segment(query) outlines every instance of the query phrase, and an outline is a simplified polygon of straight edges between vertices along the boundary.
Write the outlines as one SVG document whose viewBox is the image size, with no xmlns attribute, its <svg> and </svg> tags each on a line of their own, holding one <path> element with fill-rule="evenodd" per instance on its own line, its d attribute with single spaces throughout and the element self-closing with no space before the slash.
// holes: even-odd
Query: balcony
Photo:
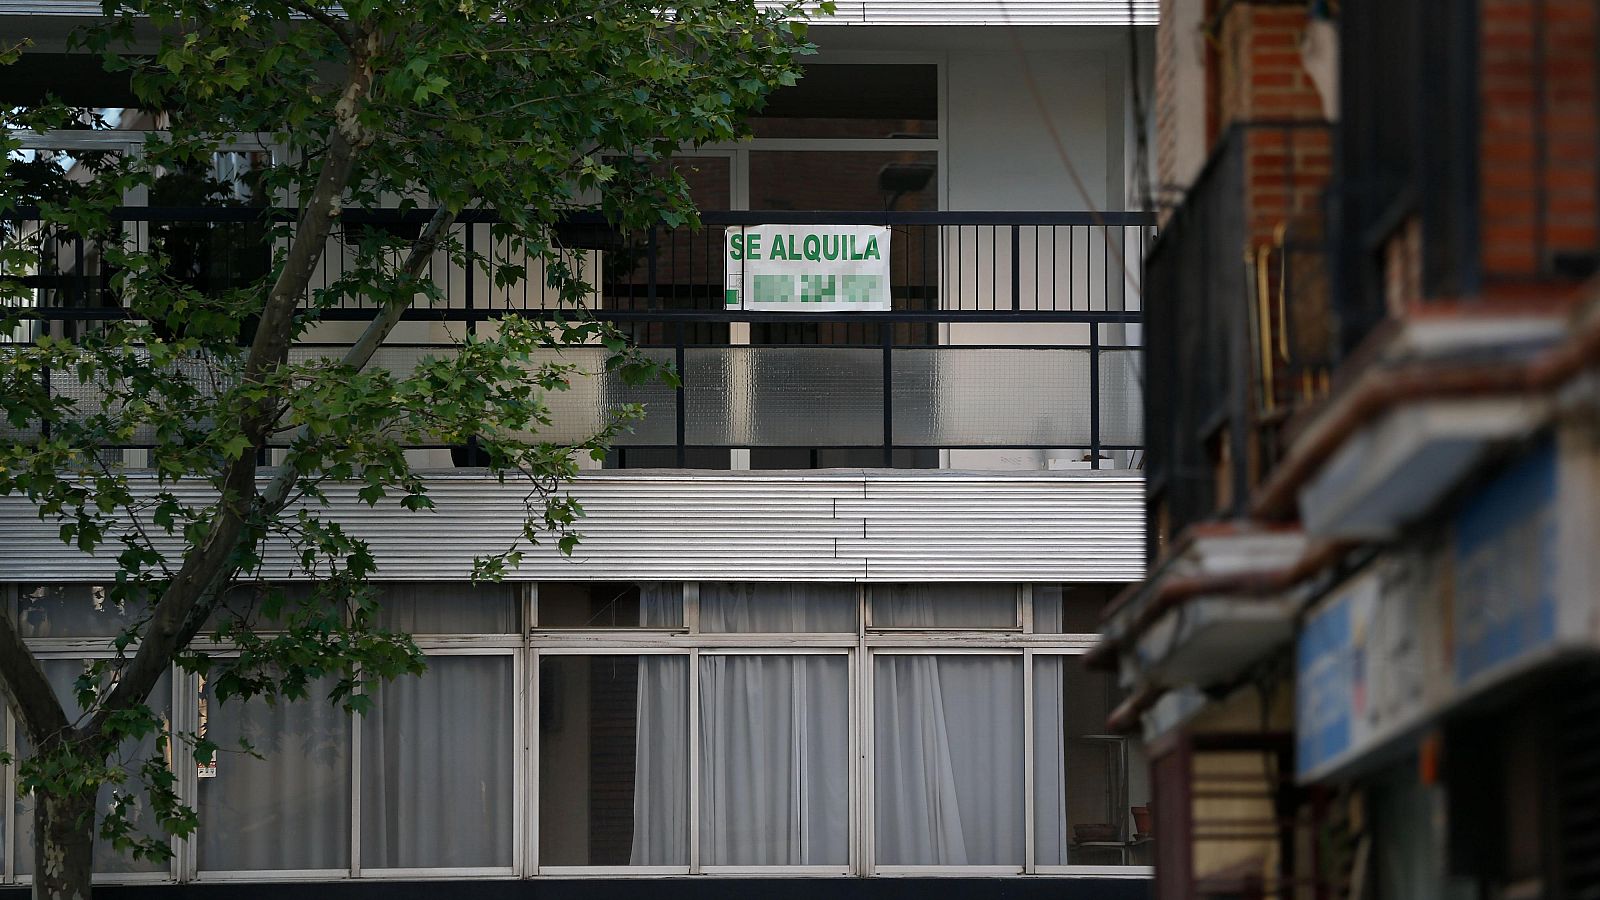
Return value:
<svg viewBox="0 0 1600 900">
<path fill-rule="evenodd" d="M 829 212 L 724 212 L 703 215 L 703 228 L 621 233 L 596 217 L 572 216 L 557 229 L 565 261 L 584 272 L 593 290 L 580 302 L 590 315 L 616 323 L 653 357 L 681 373 L 681 385 L 628 386 L 602 372 L 603 348 L 571 347 L 562 356 L 593 376 L 575 380 L 572 390 L 549 397 L 555 424 L 540 436 L 557 442 L 581 439 L 618 404 L 642 403 L 647 416 L 618 443 L 606 467 L 745 468 L 790 469 L 841 467 L 1052 469 L 1132 467 L 1142 443 L 1139 261 L 1154 228 L 1143 213 Z M 754 224 L 870 224 L 891 226 L 892 310 L 884 312 L 768 313 L 724 309 L 723 243 L 726 228 Z M 375 363 L 402 373 L 425 355 L 446 353 L 468 331 L 488 332 L 505 315 L 557 318 L 575 309 L 545 289 L 540 260 L 520 257 L 493 234 L 493 216 L 469 212 L 455 228 L 463 247 L 526 276 L 511 289 L 439 253 L 430 270 L 437 298 L 414 306 Z M 261 222 L 283 212 L 253 208 L 129 208 L 118 210 L 127 241 L 166 242 L 177 276 L 208 292 L 248 283 L 266 271 L 271 251 Z M 38 248 L 38 267 L 15 275 L 32 288 L 37 328 L 71 336 L 127 315 L 91 240 L 43 231 L 25 210 L 9 215 L 8 227 Z M 410 234 L 428 218 L 428 211 L 349 211 L 328 247 L 312 292 L 337 280 L 363 228 Z M 329 308 L 294 354 L 302 360 L 333 354 L 353 340 L 373 308 L 350 303 Z M 66 373 L 51 373 L 50 389 L 93 409 L 97 391 Z"/>
<path fill-rule="evenodd" d="M 1285 452 L 1284 428 L 1289 418 L 1325 393 L 1336 354 L 1338 326 L 1330 295 L 1320 199 L 1330 170 L 1330 125 L 1312 122 L 1239 124 L 1233 127 L 1157 240 L 1148 259 L 1147 378 L 1153 389 L 1146 392 L 1147 481 L 1152 512 L 1150 557 L 1159 556 L 1161 539 L 1205 519 L 1242 514 L 1252 486 Z"/>
</svg>

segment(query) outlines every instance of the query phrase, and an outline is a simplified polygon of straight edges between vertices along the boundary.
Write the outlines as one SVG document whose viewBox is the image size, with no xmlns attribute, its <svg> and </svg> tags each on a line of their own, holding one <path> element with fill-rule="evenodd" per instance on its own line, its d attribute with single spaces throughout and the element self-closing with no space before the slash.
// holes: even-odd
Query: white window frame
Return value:
<svg viewBox="0 0 1600 900">
<path fill-rule="evenodd" d="M 1034 662 L 1037 656 L 1082 657 L 1088 652 L 1086 647 L 1072 648 L 1029 648 L 1025 652 L 1026 737 L 1026 754 L 1028 761 L 1025 774 L 1028 811 L 1027 832 L 1027 844 L 1028 872 L 1037 874 L 1087 877 L 1154 878 L 1155 866 L 1126 865 L 1112 866 L 1068 864 L 1064 865 L 1036 865 L 1035 860 L 1037 852 L 1035 830 L 1037 819 L 1033 786 L 1037 771 L 1034 758 L 1034 730 L 1037 724 L 1033 709 L 1034 679 Z"/>
<path fill-rule="evenodd" d="M 687 808 L 688 863 L 684 865 L 616 866 L 546 866 L 538 859 L 539 778 L 533 776 L 528 790 L 523 795 L 534 817 L 534 826 L 529 851 L 535 875 L 562 877 L 687 875 L 696 873 L 698 868 L 698 701 L 698 650 L 694 648 L 587 646 L 557 645 L 537 646 L 531 651 L 532 689 L 533 704 L 538 707 L 540 664 L 545 656 L 677 656 L 686 658 L 688 667 L 686 704 L 688 713 L 687 734 L 689 760 Z M 534 772 L 538 773 L 539 740 L 537 733 L 529 743 Z M 538 722 L 536 707 L 533 721 Z"/>
<path fill-rule="evenodd" d="M 351 719 L 351 869 L 322 870 L 200 871 L 194 839 L 174 840 L 174 862 L 167 872 L 96 874 L 95 884 L 187 882 L 299 882 L 535 878 L 624 878 L 662 876 L 746 877 L 949 876 L 1151 878 L 1151 866 L 1045 866 L 1035 863 L 1034 659 L 1038 656 L 1079 656 L 1095 644 L 1098 635 L 1034 633 L 1031 585 L 1017 585 L 1020 630 L 880 630 L 867 628 L 868 583 L 856 584 L 856 627 L 852 633 L 704 633 L 699 630 L 699 582 L 684 582 L 684 626 L 670 629 L 544 629 L 536 628 L 537 584 L 528 583 L 523 590 L 519 633 L 415 636 L 416 644 L 430 657 L 478 655 L 511 657 L 514 683 L 512 865 L 503 867 L 374 869 L 360 867 L 361 722 Z M 873 667 L 877 655 L 953 655 L 958 654 L 1010 655 L 1023 659 L 1025 861 L 1022 866 L 878 866 L 874 854 Z M 538 698 L 539 663 L 543 656 L 676 655 L 687 657 L 689 701 L 689 865 L 680 866 L 540 866 L 538 858 L 539 771 Z M 700 861 L 700 657 L 714 655 L 798 655 L 845 655 L 849 674 L 849 862 L 847 866 L 708 866 Z M 27 645 L 45 658 L 85 659 L 112 655 L 107 638 L 30 638 Z M 173 669 L 173 728 L 192 732 L 198 716 L 196 676 Z M 17 820 L 10 800 L 0 810 L 6 824 L 0 884 L 16 884 Z M 180 765 L 178 790 L 185 803 L 199 800 L 195 767 Z M 15 747 L 18 725 L 7 710 L 0 709 L 0 746 Z M 0 584 L 0 611 L 16 616 L 17 585 Z M 0 785 L 14 794 L 15 767 L 0 771 Z M 228 648 L 203 640 L 197 646 L 225 656 Z"/>
<path fill-rule="evenodd" d="M 109 659 L 115 656 L 108 639 L 92 638 L 31 638 L 24 641 L 41 662 L 56 660 L 80 661 L 92 659 Z M 16 814 L 15 766 L 7 766 L 5 779 L 8 792 L 3 800 L 4 806 L 0 814 L 5 816 L 7 826 L 4 834 L 5 880 L 0 883 L 29 883 L 33 875 L 16 872 L 17 855 L 22 832 L 21 817 Z M 174 853 L 165 871 L 108 873 L 98 872 L 91 874 L 92 885 L 171 883 L 182 869 L 186 841 L 173 836 L 169 845 Z M 186 731 L 180 673 L 169 668 L 169 708 L 171 712 L 170 729 Z M 4 736 L 8 750 L 16 748 L 17 728 L 8 712 L 4 720 Z M 15 611 L 15 585 L 9 585 L 3 614 L 12 615 Z M 168 740 L 175 766 L 182 750 L 180 742 Z M 191 800 L 180 791 L 180 800 L 187 804 Z M 129 652 L 136 652 L 138 644 L 130 645 Z"/>
<path fill-rule="evenodd" d="M 517 806 L 525 801 L 524 768 L 519 762 L 519 748 L 526 746 L 524 711 L 528 680 L 519 650 L 521 643 L 517 635 L 508 634 L 443 639 L 430 635 L 413 638 L 426 657 L 496 656 L 511 659 L 513 684 L 512 820 L 511 863 L 505 866 L 453 867 L 364 867 L 361 861 L 362 741 L 359 715 L 352 728 L 352 756 L 351 877 L 372 880 L 452 879 L 489 877 L 512 878 L 523 872 L 523 817 Z"/>
</svg>

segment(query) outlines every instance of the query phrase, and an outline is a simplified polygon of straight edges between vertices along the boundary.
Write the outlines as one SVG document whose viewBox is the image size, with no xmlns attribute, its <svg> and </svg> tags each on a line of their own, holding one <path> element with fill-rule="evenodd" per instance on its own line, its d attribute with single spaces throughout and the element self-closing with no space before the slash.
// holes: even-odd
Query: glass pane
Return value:
<svg viewBox="0 0 1600 900">
<path fill-rule="evenodd" d="M 725 283 L 724 226 L 712 224 L 700 228 L 678 227 L 617 233 L 608 226 L 593 226 L 594 235 L 588 245 L 602 250 L 600 271 L 604 309 L 630 309 L 715 310 L 722 308 Z M 697 209 L 707 212 L 725 211 L 731 207 L 731 157 L 674 157 L 669 166 L 684 178 Z M 676 341 L 676 327 L 670 323 L 623 323 L 616 323 L 641 345 L 659 345 Z M 692 343 L 726 343 L 726 326 L 711 328 L 709 323 L 697 323 L 686 329 L 685 339 Z M 659 163 L 651 168 L 659 175 L 665 167 Z"/>
<path fill-rule="evenodd" d="M 511 866 L 512 862 L 514 735 L 514 701 L 513 664 L 510 656 L 432 656 L 426 673 L 384 684 L 376 692 L 374 707 L 362 720 L 361 840 L 363 868 Z"/>
<path fill-rule="evenodd" d="M 212 770 L 200 769 L 198 812 L 201 824 L 198 834 L 199 866 L 208 871 L 295 869 L 343 869 L 349 866 L 351 790 L 349 714 L 327 698 L 334 679 L 324 679 L 310 684 L 305 700 L 269 705 L 261 701 L 217 703 L 208 687 L 201 690 L 199 713 L 200 731 L 221 748 Z M 240 739 L 246 740 L 261 758 L 240 751 Z"/>
<path fill-rule="evenodd" d="M 1150 834 L 1140 832 L 1140 820 L 1147 822 L 1150 791 L 1141 743 L 1133 737 L 1108 734 L 1105 723 L 1118 699 L 1111 674 L 1087 671 L 1080 656 L 1034 656 L 1035 857 L 1037 865 L 1151 865 Z"/>
<path fill-rule="evenodd" d="M 1143 441 L 1142 351 L 1103 351 L 1100 358 L 1100 441 L 1104 444 L 1140 445 Z"/>
<path fill-rule="evenodd" d="M 673 582 L 545 582 L 538 586 L 538 626 L 546 628 L 677 628 L 682 626 L 682 584 Z"/>
<path fill-rule="evenodd" d="M 809 64 L 798 84 L 778 89 L 769 97 L 764 108 L 749 120 L 756 137 L 783 138 L 936 138 L 938 122 L 938 71 L 933 64 Z"/>
<path fill-rule="evenodd" d="M 701 657 L 701 860 L 706 865 L 847 865 L 848 859 L 849 686 L 846 656 L 798 655 L 785 656 L 715 655 Z"/>
<path fill-rule="evenodd" d="M 1035 633 L 1098 634 L 1101 611 L 1118 593 L 1121 586 L 1112 584 L 1079 584 L 1040 583 L 1032 585 L 1033 611 L 1033 625 Z"/>
<path fill-rule="evenodd" d="M 851 584 L 800 583 L 708 583 L 700 585 L 699 620 L 700 631 L 710 633 L 792 632 L 809 633 L 856 631 L 857 588 Z"/>
<path fill-rule="evenodd" d="M 548 866 L 688 865 L 688 659 L 683 656 L 649 655 L 608 655 L 604 656 L 543 656 L 539 669 L 540 785 L 540 865 Z"/>
<path fill-rule="evenodd" d="M 882 353 L 878 349 L 814 347 L 736 347 L 688 350 L 685 363 L 686 433 L 688 443 L 729 446 L 762 446 L 877 445 L 882 443 Z"/>
<path fill-rule="evenodd" d="M 151 838 L 163 833 L 138 787 L 137 768 L 157 753 L 156 736 L 152 735 L 136 743 L 125 743 L 118 751 L 130 776 L 121 789 L 136 791 L 139 795 L 128 815 L 138 832 Z M 81 660 L 47 659 L 42 662 L 43 669 L 71 721 L 84 713 L 75 698 L 74 683 L 83 672 L 85 663 Z M 163 872 L 170 870 L 167 862 L 131 859 L 98 838 L 94 845 L 93 872 L 100 873 Z M 15 799 L 16 821 L 30 823 L 29 827 L 18 830 L 15 862 L 17 875 L 30 875 L 34 870 L 34 847 L 31 828 L 33 801 L 32 794 Z M 146 702 L 168 727 L 171 721 L 171 681 L 169 675 L 163 675 Z M 96 809 L 101 817 L 108 810 L 118 790 L 118 786 L 106 785 L 99 790 Z M 16 737 L 18 757 L 30 756 L 31 749 L 19 726 Z M 170 744 L 164 755 L 170 765 L 173 752 Z"/>
<path fill-rule="evenodd" d="M 933 210 L 938 208 L 937 153 L 920 151 L 780 151 L 758 150 L 749 152 L 749 197 L 751 210 L 837 210 L 902 211 Z"/>
<path fill-rule="evenodd" d="M 73 638 L 114 637 L 128 625 L 148 612 L 146 605 L 117 604 L 109 599 L 110 586 L 83 584 L 33 585 L 19 585 L 19 626 L 24 638 Z"/>
<path fill-rule="evenodd" d="M 1017 587 L 1009 584 L 991 584 L 914 583 L 870 586 L 871 628 L 1018 628 Z"/>
<path fill-rule="evenodd" d="M 381 605 L 378 620 L 380 626 L 393 631 L 416 634 L 500 634 L 517 632 L 520 585 L 510 583 L 490 583 L 480 584 L 443 582 L 437 583 L 387 584 L 379 586 Z"/>
<path fill-rule="evenodd" d="M 915 445 L 1064 446 L 1089 444 L 1090 380 L 1088 351 L 1039 348 L 948 348 L 893 350 L 895 442 Z"/>
<path fill-rule="evenodd" d="M 568 390 L 547 392 L 541 398 L 549 409 L 551 424 L 537 429 L 537 440 L 573 444 L 591 438 L 623 404 L 642 404 L 647 414 L 643 419 L 633 423 L 630 431 L 618 437 L 618 444 L 671 444 L 675 442 L 675 391 L 656 379 L 640 385 L 626 385 L 619 376 L 605 372 L 605 362 L 610 353 L 602 348 L 572 347 L 557 353 L 534 353 L 529 367 L 550 363 L 574 366 Z M 424 358 L 452 355 L 456 349 L 441 345 L 387 346 L 377 350 L 371 365 L 404 376 L 410 375 Z M 307 362 L 340 354 L 345 348 L 340 345 L 320 345 L 300 344 L 290 349 L 290 362 Z M 672 351 L 644 350 L 644 354 L 660 364 L 672 361 Z"/>
<path fill-rule="evenodd" d="M 1013 655 L 894 655 L 877 657 L 874 682 L 874 753 L 877 863 L 891 865 L 1022 865 L 1024 860 L 1024 779 L 1022 659 Z"/>
</svg>

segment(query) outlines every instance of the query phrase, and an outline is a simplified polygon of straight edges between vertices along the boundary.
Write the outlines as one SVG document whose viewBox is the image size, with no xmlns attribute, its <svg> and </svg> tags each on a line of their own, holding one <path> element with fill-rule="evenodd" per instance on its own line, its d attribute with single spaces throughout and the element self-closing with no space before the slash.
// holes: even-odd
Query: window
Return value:
<svg viewBox="0 0 1600 900">
<path fill-rule="evenodd" d="M 775 91 L 759 114 L 750 119 L 756 138 L 847 138 L 932 139 L 938 136 L 938 66 L 931 64 L 826 64 L 809 66 L 797 84 Z"/>
<path fill-rule="evenodd" d="M 18 588 L 18 621 L 23 638 L 110 638 L 147 613 L 149 608 L 142 604 L 116 603 L 109 598 L 109 586 L 85 584 L 23 585 Z"/>
<path fill-rule="evenodd" d="M 918 583 L 874 586 L 870 589 L 870 626 L 877 629 L 1015 629 L 1019 627 L 1017 586 L 1007 584 L 974 584 Z"/>
<path fill-rule="evenodd" d="M 378 621 L 381 627 L 394 631 L 415 634 L 512 634 L 518 631 L 520 586 L 513 583 L 488 583 L 473 585 L 427 583 L 423 582 L 380 585 Z"/>
<path fill-rule="evenodd" d="M 1023 722 L 1022 659 L 1021 655 L 893 655 L 878 655 L 873 670 L 873 739 L 875 856 L 879 866 L 1009 866 L 1020 871 L 1024 863 Z"/>
<path fill-rule="evenodd" d="M 45 674 L 64 706 L 69 719 L 77 719 L 83 711 L 76 701 L 74 683 L 84 671 L 88 660 L 81 658 L 47 658 L 42 661 Z M 93 871 L 97 873 L 126 874 L 164 873 L 169 870 L 169 863 L 144 859 L 134 860 L 121 853 L 102 840 L 96 839 L 93 856 Z M 14 821 L 30 825 L 16 830 L 14 872 L 21 880 L 27 880 L 34 872 L 34 850 L 32 822 L 34 803 L 31 795 L 14 797 Z M 156 735 L 151 735 L 137 742 L 126 742 L 118 751 L 130 776 L 122 789 L 138 791 L 137 768 L 158 753 Z M 155 821 L 153 812 L 141 797 L 136 799 L 129 816 L 130 821 L 138 832 L 147 837 L 157 837 L 163 832 Z M 172 683 L 169 676 L 163 676 L 147 703 L 170 729 L 171 717 Z M 117 792 L 116 787 L 105 785 L 99 790 L 96 808 L 106 810 Z M 31 756 L 31 748 L 19 728 L 14 739 L 18 759 Z M 165 751 L 167 762 L 172 763 L 171 749 Z"/>
<path fill-rule="evenodd" d="M 1135 737 L 1108 733 L 1104 724 L 1119 699 L 1112 675 L 1087 670 L 1079 656 L 1034 654 L 1033 658 L 1035 861 L 1041 867 L 1077 865 L 1108 866 L 1150 864 L 1151 834 L 1140 832 L 1141 810 L 1147 810 L 1151 796 L 1143 747 Z"/>
<path fill-rule="evenodd" d="M 702 583 L 699 592 L 699 625 L 701 631 L 709 633 L 798 633 L 857 632 L 857 598 L 856 586 L 845 584 Z"/>
<path fill-rule="evenodd" d="M 1153 854 L 1144 813 L 1151 795 L 1140 741 L 1106 732 L 1106 719 L 1122 697 L 1112 676 L 1084 668 L 1085 628 L 1114 589 L 1099 585 L 571 582 L 522 585 L 380 584 L 383 624 L 413 632 L 429 670 L 376 687 L 372 712 L 356 718 L 326 700 L 332 677 L 313 685 L 303 702 L 218 702 L 202 678 L 178 671 L 157 690 L 157 707 L 184 728 L 197 727 L 223 748 L 212 770 L 179 766 L 178 791 L 200 812 L 200 830 L 172 866 L 130 862 L 106 848 L 97 849 L 97 870 L 117 880 L 160 880 L 188 871 L 200 880 L 614 875 L 1145 874 Z M 84 631 L 103 639 L 120 628 L 121 612 L 96 607 L 92 587 L 32 586 L 3 595 L 43 627 L 28 641 L 46 655 L 47 674 L 64 692 L 82 668 Z M 11 841 L 13 883 L 31 872 L 31 804 L 26 799 L 0 807 L 0 841 Z M 311 595 L 303 584 L 284 586 L 291 604 Z M 262 757 L 235 751 L 243 737 Z M 130 758 L 156 752 L 149 741 Z"/>
<path fill-rule="evenodd" d="M 1099 630 L 1099 621 L 1103 609 L 1117 595 L 1120 585 L 1106 584 L 1065 585 L 1058 583 L 1042 583 L 1032 586 L 1033 621 L 1035 632 L 1058 634 L 1096 634 Z"/>
<path fill-rule="evenodd" d="M 326 700 L 334 680 L 325 678 L 310 685 L 305 700 L 270 705 L 262 701 L 218 703 L 202 681 L 198 719 L 202 733 L 221 748 L 210 771 L 202 770 L 197 782 L 200 827 L 197 837 L 198 866 L 204 871 L 341 870 L 349 868 L 351 794 L 350 717 L 340 706 Z M 244 740 L 260 754 L 242 753 L 240 741 Z"/>
<path fill-rule="evenodd" d="M 544 628 L 680 628 L 683 622 L 681 584 L 658 582 L 591 582 L 587 583 L 542 583 L 538 590 L 538 626 Z"/>
<path fill-rule="evenodd" d="M 684 867 L 688 866 L 689 712 L 688 657 L 680 655 L 546 655 L 540 660 L 539 750 L 540 820 L 540 867 Z"/>
<path fill-rule="evenodd" d="M 427 672 L 419 677 L 397 679 L 378 688 L 372 710 L 360 719 L 361 868 L 510 868 L 513 864 L 516 747 L 513 659 L 508 655 L 429 655 Z"/>
<path fill-rule="evenodd" d="M 833 866 L 843 872 L 849 861 L 849 693 L 848 658 L 843 654 L 730 654 L 701 655 L 700 692 L 701 779 L 700 819 L 701 860 L 706 866 Z"/>
</svg>

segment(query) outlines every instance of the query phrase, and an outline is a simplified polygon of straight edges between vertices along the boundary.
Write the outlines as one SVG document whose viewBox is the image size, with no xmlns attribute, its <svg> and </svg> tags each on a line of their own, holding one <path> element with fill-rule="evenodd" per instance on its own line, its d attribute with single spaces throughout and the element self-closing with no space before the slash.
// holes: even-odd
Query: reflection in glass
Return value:
<svg viewBox="0 0 1600 900">
<path fill-rule="evenodd" d="M 539 857 L 541 866 L 687 866 L 688 860 L 688 659 L 677 655 L 544 656 L 540 661 Z"/>
<path fill-rule="evenodd" d="M 343 869 L 349 866 L 350 790 L 350 718 L 341 706 L 326 699 L 334 681 L 326 677 L 309 685 L 306 699 L 270 705 L 261 700 L 217 702 L 209 688 L 202 688 L 199 710 L 200 732 L 220 747 L 213 768 L 200 770 L 198 851 L 200 868 L 209 871 L 308 869 Z M 241 738 L 259 755 L 241 751 Z"/>
</svg>

